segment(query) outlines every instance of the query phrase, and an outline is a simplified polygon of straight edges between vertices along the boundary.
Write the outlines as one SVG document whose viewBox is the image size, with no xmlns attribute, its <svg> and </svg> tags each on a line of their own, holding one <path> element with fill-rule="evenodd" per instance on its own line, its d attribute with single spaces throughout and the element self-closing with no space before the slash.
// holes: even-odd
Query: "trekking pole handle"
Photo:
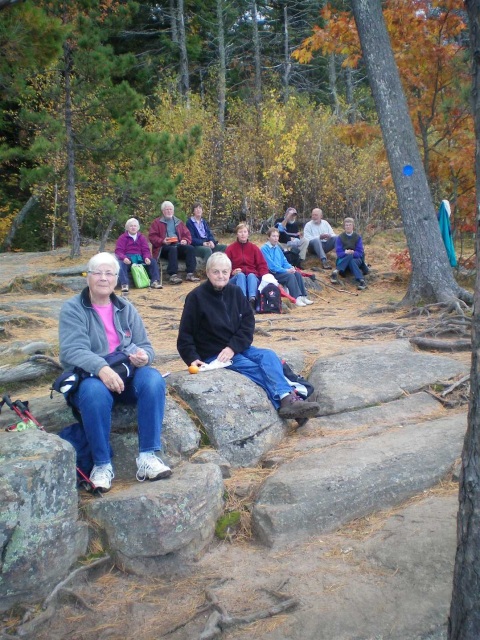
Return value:
<svg viewBox="0 0 480 640">
<path fill-rule="evenodd" d="M 9 395 L 5 394 L 2 398 L 2 402 L 0 404 L 0 410 L 2 405 L 5 404 L 11 409 L 13 409 L 13 404 Z"/>
</svg>

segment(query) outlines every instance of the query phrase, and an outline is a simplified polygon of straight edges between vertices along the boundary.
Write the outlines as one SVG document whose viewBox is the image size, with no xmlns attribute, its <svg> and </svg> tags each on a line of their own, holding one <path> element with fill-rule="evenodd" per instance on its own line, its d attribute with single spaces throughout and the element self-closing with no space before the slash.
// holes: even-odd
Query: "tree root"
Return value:
<svg viewBox="0 0 480 640">
<path fill-rule="evenodd" d="M 28 358 L 27 362 L 42 362 L 51 364 L 55 369 L 62 371 L 63 368 L 59 361 L 47 355 L 41 354 L 34 354 Z"/>
<path fill-rule="evenodd" d="M 448 341 L 432 339 L 420 337 L 412 337 L 409 342 L 421 349 L 455 352 L 462 351 L 467 351 L 471 350 L 471 340 L 462 340 Z"/>
<path fill-rule="evenodd" d="M 452 297 L 446 300 L 425 305 L 413 307 L 404 317 L 416 317 L 424 315 L 429 316 L 431 311 L 440 311 L 442 308 L 447 313 L 454 313 L 460 316 L 464 317 L 465 315 L 464 311 L 470 310 L 470 307 L 467 303 L 460 299 Z"/>
<path fill-rule="evenodd" d="M 298 606 L 298 601 L 279 591 L 266 591 L 281 601 L 277 604 L 266 609 L 260 610 L 244 616 L 230 616 L 227 610 L 221 603 L 211 587 L 204 592 L 213 609 L 208 619 L 205 627 L 203 631 L 199 636 L 199 640 L 212 640 L 219 637 L 224 630 L 243 624 L 249 624 L 256 621 L 277 615 L 295 608 Z"/>
<path fill-rule="evenodd" d="M 470 374 L 467 374 L 457 381 L 448 387 L 441 393 L 441 397 L 443 398 L 457 388 L 465 383 L 470 380 Z"/>
<path fill-rule="evenodd" d="M 40 613 L 31 619 L 31 613 L 16 630 L 16 637 L 23 637 L 29 636 L 39 627 L 50 619 L 56 612 L 56 601 L 73 603 L 88 611 L 92 609 L 85 600 L 71 589 L 67 589 L 66 586 L 70 581 L 81 573 L 104 564 L 110 560 L 110 556 L 107 555 L 86 565 L 80 567 L 71 572 L 65 579 L 58 584 L 44 601 Z"/>
<path fill-rule="evenodd" d="M 44 601 L 42 605 L 42 609 L 45 610 L 49 606 L 51 602 L 55 600 L 59 590 L 63 588 L 75 577 L 84 571 L 88 571 L 95 567 L 97 567 L 108 562 L 111 559 L 109 555 L 106 555 L 86 565 L 82 566 L 76 569 L 67 576 L 64 580 L 57 584 L 57 585 L 50 594 Z"/>
</svg>

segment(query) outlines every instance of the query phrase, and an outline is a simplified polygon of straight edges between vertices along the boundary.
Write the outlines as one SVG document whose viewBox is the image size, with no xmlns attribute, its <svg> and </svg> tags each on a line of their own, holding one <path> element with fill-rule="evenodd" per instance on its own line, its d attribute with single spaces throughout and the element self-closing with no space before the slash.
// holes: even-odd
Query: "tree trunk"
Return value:
<svg viewBox="0 0 480 640">
<path fill-rule="evenodd" d="M 412 275 L 404 302 L 410 304 L 432 301 L 450 302 L 460 298 L 471 303 L 473 299 L 472 295 L 458 286 L 453 276 L 441 235 L 436 215 L 397 68 L 383 17 L 380 0 L 352 0 L 353 10 L 370 84 L 375 101 L 402 219 L 412 265 Z"/>
<path fill-rule="evenodd" d="M 216 0 L 218 49 L 219 64 L 218 79 L 218 118 L 221 131 L 224 132 L 225 122 L 226 94 L 226 63 L 225 40 L 224 28 L 223 9 L 223 0 Z"/>
<path fill-rule="evenodd" d="M 253 34 L 254 56 L 255 79 L 254 98 L 255 104 L 258 110 L 261 104 L 262 94 L 261 67 L 260 40 L 259 42 L 258 20 L 257 7 L 255 0 L 251 4 L 252 22 Z"/>
<path fill-rule="evenodd" d="M 169 0 L 169 6 L 171 26 L 172 42 L 176 44 L 180 41 L 178 39 L 177 18 L 177 8 L 176 10 L 175 0 Z"/>
<path fill-rule="evenodd" d="M 460 478 L 459 499 L 459 510 L 457 518 L 457 545 L 448 633 L 449 640 L 477 640 L 480 633 L 480 151 L 479 147 L 480 137 L 480 0 L 466 0 L 470 32 L 470 42 L 473 60 L 472 87 L 472 96 L 476 142 L 475 166 L 476 174 L 476 274 L 474 313 L 472 324 L 472 358 L 470 378 L 470 398 L 467 433 L 465 437 Z"/>
<path fill-rule="evenodd" d="M 178 33 L 180 53 L 180 89 L 181 93 L 186 99 L 189 104 L 189 78 L 188 59 L 186 43 L 186 38 L 184 14 L 184 4 L 183 0 L 178 0 Z"/>
<path fill-rule="evenodd" d="M 348 106 L 347 117 L 348 123 L 352 125 L 356 123 L 357 119 L 356 112 L 357 112 L 356 105 L 354 97 L 354 88 L 353 71 L 351 67 L 347 66 L 344 71 L 345 76 L 346 94 L 346 102 Z"/>
<path fill-rule="evenodd" d="M 284 94 L 284 102 L 287 103 L 289 98 L 289 86 L 291 70 L 292 65 L 291 62 L 290 50 L 289 33 L 288 10 L 287 4 L 284 7 L 284 72 L 283 76 Z"/>
<path fill-rule="evenodd" d="M 110 235 L 111 232 L 114 225 L 117 220 L 116 217 L 112 217 L 109 222 L 108 226 L 107 227 L 102 235 L 99 247 L 99 252 L 104 252 L 105 250 L 106 244 Z"/>
<path fill-rule="evenodd" d="M 71 48 L 67 41 L 63 45 L 64 51 L 65 110 L 66 143 L 67 151 L 67 190 L 68 218 L 71 236 L 70 240 L 71 244 L 71 248 L 70 257 L 80 256 L 80 237 L 76 212 L 75 154 L 72 118 L 72 98 L 71 85 L 72 53 Z"/>
<path fill-rule="evenodd" d="M 31 196 L 27 202 L 16 216 L 13 221 L 5 239 L 4 240 L 0 248 L 0 252 L 8 251 L 11 247 L 14 238 L 18 228 L 30 211 L 38 202 L 37 196 Z"/>
<path fill-rule="evenodd" d="M 329 85 L 330 93 L 332 97 L 332 104 L 334 113 L 337 118 L 340 114 L 340 105 L 338 97 L 337 86 L 337 79 L 335 63 L 335 54 L 331 53 L 328 58 L 328 69 Z"/>
</svg>

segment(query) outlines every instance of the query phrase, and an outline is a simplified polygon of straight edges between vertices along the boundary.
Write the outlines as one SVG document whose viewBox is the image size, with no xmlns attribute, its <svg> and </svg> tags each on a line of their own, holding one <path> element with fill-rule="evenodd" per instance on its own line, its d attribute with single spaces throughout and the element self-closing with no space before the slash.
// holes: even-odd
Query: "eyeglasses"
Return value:
<svg viewBox="0 0 480 640">
<path fill-rule="evenodd" d="M 109 271 L 88 271 L 90 272 L 87 272 L 95 277 L 101 278 L 99 277 L 113 278 L 117 276 L 119 274 Z"/>
<path fill-rule="evenodd" d="M 229 276 L 230 274 L 230 270 L 211 270 L 210 273 L 215 276 L 219 276 L 220 275 L 225 276 Z"/>
</svg>

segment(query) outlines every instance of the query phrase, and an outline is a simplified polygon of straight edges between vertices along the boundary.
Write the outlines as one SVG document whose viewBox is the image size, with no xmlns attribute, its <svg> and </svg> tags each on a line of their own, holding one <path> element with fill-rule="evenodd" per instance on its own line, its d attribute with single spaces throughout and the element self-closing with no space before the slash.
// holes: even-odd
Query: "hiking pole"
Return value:
<svg viewBox="0 0 480 640">
<path fill-rule="evenodd" d="M 29 429 L 35 428 L 46 433 L 45 429 L 33 415 L 28 408 L 28 401 L 23 402 L 20 400 L 12 401 L 9 395 L 4 395 L 0 404 L 0 413 L 1 411 L 1 407 L 5 404 L 13 411 L 15 412 L 20 419 L 20 422 L 8 426 L 5 430 L 8 432 L 20 432 Z M 84 486 L 85 488 L 90 487 L 93 495 L 102 495 L 91 481 L 77 465 L 76 467 L 76 471 L 81 480 L 79 484 Z"/>
<path fill-rule="evenodd" d="M 12 404 L 15 406 L 21 411 L 22 415 L 31 421 L 36 425 L 39 430 L 45 431 L 45 429 L 32 414 L 29 410 L 29 405 L 28 401 L 22 402 L 21 400 L 17 400 Z"/>
<path fill-rule="evenodd" d="M 18 400 L 13 403 L 9 395 L 4 395 L 0 404 L 0 412 L 2 407 L 5 403 L 11 410 L 15 412 L 20 419 L 18 423 L 10 425 L 4 429 L 9 432 L 22 431 L 33 428 L 44 430 L 43 426 L 41 425 L 34 419 L 22 411 L 22 408 L 26 408 L 24 403 Z M 21 407 L 17 405 L 20 403 Z"/>
</svg>

